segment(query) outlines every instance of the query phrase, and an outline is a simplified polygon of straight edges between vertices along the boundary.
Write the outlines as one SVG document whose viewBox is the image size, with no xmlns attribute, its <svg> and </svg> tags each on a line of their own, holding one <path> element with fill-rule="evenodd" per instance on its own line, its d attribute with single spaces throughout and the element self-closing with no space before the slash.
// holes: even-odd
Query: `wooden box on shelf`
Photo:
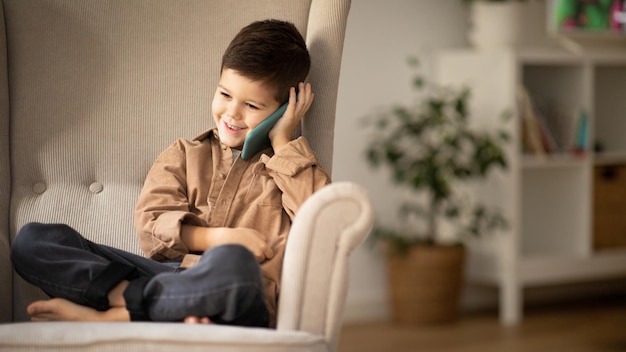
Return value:
<svg viewBox="0 0 626 352">
<path fill-rule="evenodd" d="M 593 246 L 595 250 L 614 248 L 626 248 L 626 164 L 609 164 L 607 165 L 597 165 L 594 167 L 593 216 Z"/>
</svg>

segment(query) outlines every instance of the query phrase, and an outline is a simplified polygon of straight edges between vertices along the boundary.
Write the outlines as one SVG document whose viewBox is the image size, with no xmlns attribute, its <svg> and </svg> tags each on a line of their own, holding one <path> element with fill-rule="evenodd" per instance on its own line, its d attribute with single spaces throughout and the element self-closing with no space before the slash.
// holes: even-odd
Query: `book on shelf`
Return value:
<svg viewBox="0 0 626 352">
<path fill-rule="evenodd" d="M 545 151 L 549 154 L 558 152 L 560 148 L 551 130 L 546 119 L 545 111 L 541 111 L 538 107 L 535 106 L 534 117 L 537 121 L 539 127 L 539 131 L 540 137 Z"/>
<path fill-rule="evenodd" d="M 542 156 L 552 154 L 573 152 L 579 154 L 587 149 L 588 131 L 588 119 L 584 110 L 580 108 L 576 118 L 572 118 L 571 114 L 564 113 L 562 108 L 556 107 L 554 103 L 547 102 L 537 103 L 525 87 L 520 86 L 518 90 L 518 105 L 522 135 L 522 149 L 525 154 Z"/>
<path fill-rule="evenodd" d="M 548 153 L 544 145 L 544 138 L 541 126 L 537 116 L 535 107 L 526 88 L 521 85 L 518 89 L 518 108 L 521 120 L 522 142 L 522 148 L 525 154 L 537 154 L 542 155 Z"/>
<path fill-rule="evenodd" d="M 583 153 L 587 150 L 588 146 L 588 119 L 587 115 L 585 111 L 581 109 L 579 113 L 578 118 L 576 132 L 575 152 L 579 153 Z"/>
</svg>

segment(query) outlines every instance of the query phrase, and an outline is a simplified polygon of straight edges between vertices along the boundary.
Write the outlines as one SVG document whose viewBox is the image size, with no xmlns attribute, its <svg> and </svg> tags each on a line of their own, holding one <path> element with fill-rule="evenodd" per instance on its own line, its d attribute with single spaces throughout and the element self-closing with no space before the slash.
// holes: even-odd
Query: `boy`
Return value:
<svg viewBox="0 0 626 352">
<path fill-rule="evenodd" d="M 21 229 L 12 247 L 12 259 L 16 271 L 26 280 L 44 290 L 52 299 L 32 303 L 27 310 L 33 321 L 59 320 L 124 321 L 134 320 L 183 321 L 190 323 L 215 323 L 254 326 L 274 326 L 284 250 L 291 223 L 299 207 L 310 195 L 330 182 L 330 178 L 319 166 L 314 154 L 303 137 L 291 141 L 292 135 L 314 98 L 310 85 L 302 83 L 308 74 L 310 59 L 303 39 L 293 24 L 275 20 L 254 22 L 238 33 L 224 53 L 220 78 L 212 104 L 212 114 L 217 127 L 198 136 L 192 142 L 180 139 L 160 154 L 149 172 L 135 209 L 135 221 L 141 247 L 148 259 L 124 251 L 90 242 L 66 225 L 30 223 Z M 288 108 L 269 133 L 271 147 L 244 161 L 239 156 L 246 135 L 285 101 L 289 102 Z"/>
</svg>

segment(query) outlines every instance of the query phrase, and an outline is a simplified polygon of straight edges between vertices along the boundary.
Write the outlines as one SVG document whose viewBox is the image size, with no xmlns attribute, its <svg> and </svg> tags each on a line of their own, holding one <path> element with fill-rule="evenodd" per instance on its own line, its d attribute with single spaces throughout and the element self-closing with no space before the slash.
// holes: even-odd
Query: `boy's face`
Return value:
<svg viewBox="0 0 626 352">
<path fill-rule="evenodd" d="M 212 103 L 212 112 L 219 134 L 220 139 L 222 143 L 232 148 L 240 149 L 248 133 L 258 125 L 280 106 L 279 102 L 275 100 L 274 93 L 260 82 L 252 80 L 231 69 L 225 68 L 222 72 Z"/>
</svg>

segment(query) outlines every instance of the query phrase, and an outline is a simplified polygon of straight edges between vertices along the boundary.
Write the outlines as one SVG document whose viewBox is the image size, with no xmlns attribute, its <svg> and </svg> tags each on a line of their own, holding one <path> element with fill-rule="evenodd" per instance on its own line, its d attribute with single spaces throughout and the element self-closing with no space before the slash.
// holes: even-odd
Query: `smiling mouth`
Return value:
<svg viewBox="0 0 626 352">
<path fill-rule="evenodd" d="M 247 129 L 243 127 L 238 127 L 230 124 L 224 121 L 224 125 L 230 130 L 235 131 L 233 132 L 237 132 Z"/>
</svg>

